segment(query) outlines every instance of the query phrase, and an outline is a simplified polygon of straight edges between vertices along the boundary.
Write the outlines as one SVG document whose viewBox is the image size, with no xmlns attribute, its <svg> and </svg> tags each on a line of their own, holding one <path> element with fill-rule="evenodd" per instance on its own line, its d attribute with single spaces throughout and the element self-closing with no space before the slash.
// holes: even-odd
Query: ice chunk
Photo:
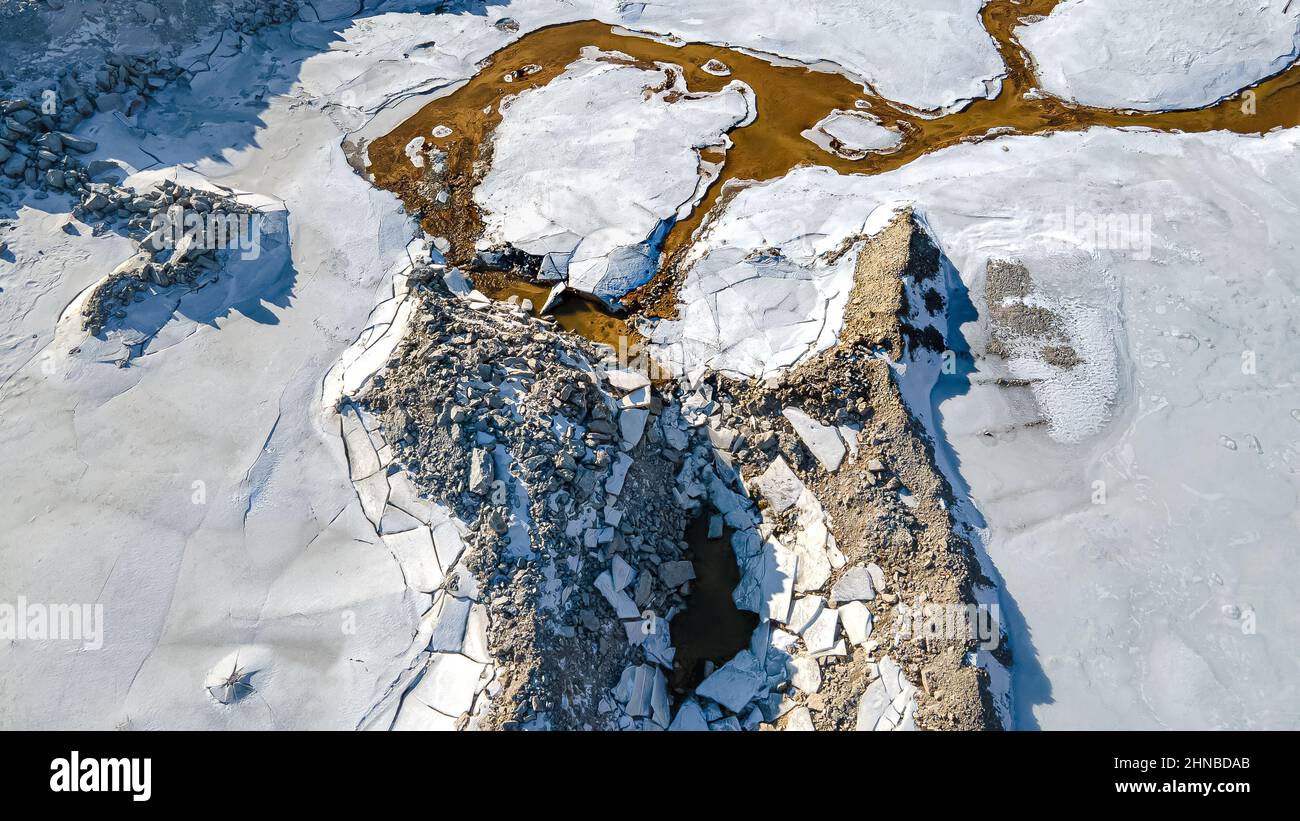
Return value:
<svg viewBox="0 0 1300 821">
<path fill-rule="evenodd" d="M 823 466 L 829 471 L 834 472 L 838 469 L 846 453 L 846 448 L 835 427 L 821 424 L 799 409 L 791 407 L 783 410 L 783 415 L 791 424 L 803 442 Z"/>
</svg>

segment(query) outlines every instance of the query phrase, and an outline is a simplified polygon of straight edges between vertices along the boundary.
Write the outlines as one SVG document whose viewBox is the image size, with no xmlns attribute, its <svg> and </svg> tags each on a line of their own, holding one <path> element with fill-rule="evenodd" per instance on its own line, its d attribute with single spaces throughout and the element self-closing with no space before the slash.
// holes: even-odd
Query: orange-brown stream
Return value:
<svg viewBox="0 0 1300 821">
<path fill-rule="evenodd" d="M 649 316 L 670 316 L 675 309 L 676 261 L 718 201 L 728 180 L 762 181 L 776 178 L 801 165 L 823 165 L 844 173 L 876 174 L 901 167 L 924 154 L 958 143 L 1004 133 L 1029 134 L 1103 126 L 1123 126 L 1192 132 L 1216 130 L 1259 133 L 1300 123 L 1300 63 L 1254 86 L 1254 106 L 1246 106 L 1238 96 L 1198 110 L 1154 113 L 1126 112 L 1068 104 L 1051 98 L 1024 95 L 1035 87 L 1033 71 L 1012 33 L 1024 18 L 1049 13 L 1059 0 L 991 0 L 980 12 L 1008 70 L 998 97 L 976 101 L 959 111 L 927 119 L 869 92 L 845 75 L 774 63 L 722 47 L 693 43 L 678 47 L 641 37 L 615 33 L 608 24 L 589 21 L 538 29 L 494 54 L 477 75 L 452 94 L 433 101 L 388 134 L 367 146 L 375 184 L 398 194 L 430 235 L 447 237 L 453 245 L 448 258 L 457 265 L 468 262 L 482 227 L 471 193 L 491 160 L 491 135 L 500 119 L 500 99 L 548 83 L 579 57 L 584 45 L 629 55 L 639 63 L 669 63 L 680 67 L 691 91 L 717 91 L 735 78 L 754 88 L 759 114 L 752 124 L 732 131 L 723 171 L 692 215 L 676 224 L 665 240 L 659 276 L 625 301 L 634 312 Z M 832 155 L 800 135 L 834 110 L 853 110 L 863 105 L 884 124 L 905 134 L 901 145 L 893 152 L 851 160 Z M 611 317 L 593 302 L 568 300 L 560 325 L 606 343 L 621 334 L 635 337 L 625 322 Z M 416 135 L 447 154 L 443 172 L 414 168 L 404 149 Z M 498 299 L 512 293 L 530 297 L 539 308 L 544 300 L 544 289 L 500 281 L 479 285 Z M 714 58 L 730 67 L 730 77 L 712 76 L 701 67 Z M 452 128 L 451 135 L 438 140 L 430 135 L 438 124 Z M 444 188 L 451 194 L 447 206 L 438 206 L 433 199 Z M 505 79 L 528 66 L 534 73 Z"/>
</svg>

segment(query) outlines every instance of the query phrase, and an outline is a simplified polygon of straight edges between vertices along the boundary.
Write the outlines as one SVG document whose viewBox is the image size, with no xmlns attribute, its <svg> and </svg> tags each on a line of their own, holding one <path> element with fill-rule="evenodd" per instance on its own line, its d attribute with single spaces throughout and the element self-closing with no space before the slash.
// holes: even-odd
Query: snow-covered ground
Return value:
<svg viewBox="0 0 1300 821">
<path fill-rule="evenodd" d="M 1300 4 L 1280 0 L 1065 0 L 1044 18 L 1017 29 L 1017 36 L 1034 61 L 1042 88 L 1055 96 L 1093 106 L 1147 110 L 1194 108 L 1209 105 L 1285 68 L 1300 55 Z"/>
<path fill-rule="evenodd" d="M 846 273 L 814 256 L 855 235 L 883 203 L 911 200 L 970 291 L 950 294 L 950 346 L 983 352 L 989 338 L 983 277 L 988 259 L 1019 259 L 1033 276 L 1033 302 L 1069 319 L 1065 331 L 1081 363 L 1060 368 L 1020 350 L 1007 361 L 982 357 L 973 373 L 947 375 L 935 390 L 941 462 L 974 499 L 958 510 L 980 531 L 1004 586 L 1003 605 L 1015 643 L 1014 682 L 1019 727 L 1293 727 L 1300 652 L 1300 617 L 1295 609 L 1297 497 L 1300 492 L 1300 411 L 1296 410 L 1297 287 L 1293 230 L 1300 218 L 1297 129 L 1258 138 L 1226 134 L 1180 135 L 1098 129 L 1082 133 L 1004 139 L 942 151 L 878 177 L 844 177 L 823 169 L 803 169 L 738 194 L 706 238 L 708 248 L 684 287 L 681 322 L 661 327 L 660 341 L 682 338 L 686 369 L 705 361 L 751 374 L 772 358 L 824 345 L 809 329 L 835 329 Z M 746 256 L 771 245 L 783 249 L 780 257 Z M 767 298 L 793 311 L 770 312 Z M 805 223 L 794 231 L 782 217 Z M 805 231 L 816 243 L 801 249 Z"/>
<path fill-rule="evenodd" d="M 502 105 L 502 120 L 494 135 L 493 166 L 473 194 L 485 220 L 483 242 L 488 248 L 507 242 L 533 255 L 551 255 L 544 270 L 566 275 L 569 287 L 613 301 L 648 281 L 657 268 L 659 244 L 674 220 L 685 217 L 699 202 L 720 166 L 702 161 L 701 148 L 728 146 L 726 131 L 753 121 L 756 111 L 752 89 L 736 80 L 717 93 L 690 93 L 679 69 L 650 70 L 617 60 L 619 56 L 588 49 L 586 55 L 548 85 L 519 94 Z"/>
<path fill-rule="evenodd" d="M 338 146 L 342 134 L 318 104 L 288 90 L 305 50 L 280 35 L 274 52 L 217 50 L 218 71 L 201 73 L 186 93 L 167 95 L 135 123 L 102 114 L 85 131 L 100 142 L 100 153 L 143 165 L 185 163 L 227 186 L 278 197 L 288 211 L 290 248 L 262 255 L 254 291 L 217 305 L 197 299 L 177 311 L 127 368 L 118 368 L 121 353 L 94 342 L 72 352 L 52 336 L 65 305 L 131 252 L 124 239 L 91 237 L 88 226 L 67 223 L 65 199 L 27 200 L 8 239 L 14 260 L 0 271 L 5 307 L 0 473 L 9 492 L 0 508 L 0 602 L 102 603 L 105 641 L 99 650 L 68 642 L 18 642 L 0 655 L 0 677 L 6 682 L 0 724 L 7 727 L 355 727 L 404 668 L 428 595 L 407 585 L 397 561 L 367 521 L 349 479 L 337 418 L 320 411 L 321 381 L 403 265 L 413 225 L 390 194 L 375 190 L 349 168 Z M 230 673 L 227 666 L 240 668 L 254 692 L 232 705 L 218 704 L 204 687 L 210 674 Z M 307 38 L 320 29 L 300 25 L 294 35 Z"/>
<path fill-rule="evenodd" d="M 407 18 L 407 26 L 394 26 L 390 35 L 421 44 L 420 36 L 442 35 L 428 50 L 445 58 L 462 59 L 479 52 L 484 41 L 496 40 L 493 50 L 531 30 L 554 23 L 590 19 L 689 41 L 707 42 L 749 50 L 809 64 L 834 64 L 890 99 L 918 109 L 931 110 L 949 109 L 997 93 L 1004 70 L 997 49 L 978 18 L 982 0 L 877 0 L 868 4 L 854 0 L 812 0 L 796 5 L 735 0 L 705 3 L 694 0 L 666 0 L 650 3 L 615 0 L 514 0 L 508 3 L 451 3 L 452 13 L 422 20 Z M 366 4 L 380 13 L 427 9 L 429 3 L 392 0 L 381 4 Z M 519 24 L 519 32 L 501 31 L 492 24 L 507 16 Z M 397 72 L 403 66 L 377 66 L 376 74 Z"/>
</svg>

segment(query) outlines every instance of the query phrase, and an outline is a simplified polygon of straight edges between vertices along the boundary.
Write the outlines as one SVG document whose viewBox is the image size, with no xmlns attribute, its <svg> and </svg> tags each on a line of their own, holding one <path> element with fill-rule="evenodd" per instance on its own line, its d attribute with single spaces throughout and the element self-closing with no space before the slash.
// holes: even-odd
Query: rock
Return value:
<svg viewBox="0 0 1300 821">
<path fill-rule="evenodd" d="M 485 496 L 490 492 L 494 477 L 494 467 L 490 452 L 481 448 L 474 448 L 470 459 L 469 490 L 476 495 Z"/>
<path fill-rule="evenodd" d="M 804 706 L 799 706 L 790 711 L 786 720 L 785 731 L 815 731 L 810 712 L 808 708 Z"/>
<path fill-rule="evenodd" d="M 824 607 L 825 601 L 821 596 L 804 596 L 795 600 L 788 619 L 786 623 L 792 633 L 801 635 L 812 624 Z"/>
<path fill-rule="evenodd" d="M 616 496 L 621 492 L 626 476 L 628 470 L 633 463 L 633 459 L 623 453 L 619 453 L 613 466 L 609 477 L 606 481 L 606 492 Z"/>
<path fill-rule="evenodd" d="M 799 409 L 791 407 L 782 411 L 783 416 L 790 422 L 796 433 L 825 469 L 831 472 L 837 471 L 846 453 L 846 448 L 837 430 L 833 427 L 820 424 Z"/>
<path fill-rule="evenodd" d="M 635 575 L 635 570 L 620 556 L 616 555 L 612 558 L 610 571 L 612 584 L 615 590 L 623 590 L 632 580 Z"/>
<path fill-rule="evenodd" d="M 873 586 L 876 591 L 884 591 L 886 587 L 885 575 L 883 569 L 877 564 L 873 562 L 865 565 Z"/>
<path fill-rule="evenodd" d="M 98 111 L 102 113 L 121 110 L 125 107 L 124 98 L 120 93 L 110 92 L 98 96 L 95 101 L 95 106 Z"/>
<path fill-rule="evenodd" d="M 820 666 L 816 659 L 805 656 L 790 660 L 787 664 L 787 669 L 790 676 L 792 685 L 797 689 L 809 695 L 817 693 L 820 689 L 822 681 Z"/>
<path fill-rule="evenodd" d="M 703 711 L 697 702 L 692 699 L 685 700 L 668 728 L 669 731 L 707 731 L 709 727 Z"/>
<path fill-rule="evenodd" d="M 613 388 L 624 393 L 628 393 L 650 385 L 650 379 L 642 373 L 620 369 L 607 369 L 605 373 L 606 379 Z"/>
<path fill-rule="evenodd" d="M 648 408 L 651 403 L 651 392 L 649 386 L 646 386 L 636 389 L 623 397 L 619 401 L 620 407 L 625 409 L 630 408 Z"/>
<path fill-rule="evenodd" d="M 614 697 L 623 704 L 628 715 L 634 717 L 646 717 L 651 714 L 655 683 L 655 676 L 658 671 L 650 665 L 638 665 L 625 668 L 614 690 Z"/>
<path fill-rule="evenodd" d="M 783 457 L 778 456 L 756 482 L 758 488 L 776 513 L 781 513 L 795 505 L 805 488 L 801 480 L 796 476 Z"/>
<path fill-rule="evenodd" d="M 39 136 L 33 143 L 38 146 L 56 154 L 61 154 L 65 150 L 61 138 L 57 132 L 49 132 Z"/>
<path fill-rule="evenodd" d="M 665 586 L 674 589 L 697 577 L 694 568 L 692 561 L 683 560 L 663 562 L 658 569 L 658 574 L 661 581 Z"/>
<path fill-rule="evenodd" d="M 835 604 L 857 601 L 869 601 L 875 599 L 875 592 L 873 587 L 871 574 L 866 567 L 858 565 L 847 570 L 832 589 L 830 601 Z"/>
<path fill-rule="evenodd" d="M 100 146 L 93 140 L 84 139 L 74 134 L 67 134 L 62 131 L 56 131 L 60 141 L 66 148 L 79 153 L 90 153 Z"/>
<path fill-rule="evenodd" d="M 639 619 L 641 614 L 632 598 L 620 589 L 614 587 L 611 573 L 607 571 L 602 573 L 596 578 L 594 585 L 614 609 L 619 619 Z"/>
<path fill-rule="evenodd" d="M 0 168 L 6 176 L 18 178 L 24 176 L 26 165 L 26 158 L 20 154 L 13 154 Z"/>
<path fill-rule="evenodd" d="M 860 601 L 852 601 L 838 608 L 839 617 L 850 644 L 856 646 L 868 641 L 873 625 L 872 615 L 867 606 Z"/>
<path fill-rule="evenodd" d="M 622 440 L 621 446 L 624 451 L 631 451 L 640 440 L 644 432 L 649 413 L 648 409 L 640 408 L 631 408 L 623 411 L 619 416 L 619 427 Z"/>
<path fill-rule="evenodd" d="M 858 709 L 855 730 L 860 731 L 871 731 L 875 729 L 885 711 L 890 705 L 890 701 L 886 695 L 882 680 L 877 679 L 868 686 L 860 699 Z"/>
<path fill-rule="evenodd" d="M 835 648 L 838 630 L 839 616 L 838 611 L 831 608 L 823 608 L 801 634 L 809 653 L 821 653 Z"/>
<path fill-rule="evenodd" d="M 728 428 L 717 428 L 709 427 L 708 432 L 709 438 L 714 447 L 723 452 L 730 452 L 735 442 L 737 434 L 735 430 Z"/>
</svg>

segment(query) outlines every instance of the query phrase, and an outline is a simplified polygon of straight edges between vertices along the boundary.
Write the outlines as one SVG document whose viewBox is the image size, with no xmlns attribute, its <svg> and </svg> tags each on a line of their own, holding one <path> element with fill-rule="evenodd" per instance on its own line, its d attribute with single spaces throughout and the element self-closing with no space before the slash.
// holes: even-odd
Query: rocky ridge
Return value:
<svg viewBox="0 0 1300 821">
<path fill-rule="evenodd" d="M 345 417 L 355 413 L 379 457 L 368 476 L 384 475 L 384 496 L 409 477 L 419 497 L 461 522 L 457 556 L 437 545 L 441 591 L 466 603 L 449 610 L 435 602 L 432 632 L 458 638 L 417 664 L 395 719 L 429 708 L 454 726 L 486 728 L 625 729 L 841 729 L 980 728 L 998 725 L 985 674 L 973 663 L 974 641 L 916 640 L 890 633 L 901 600 L 972 603 L 979 572 L 970 543 L 954 534 L 949 493 L 922 428 L 909 414 L 895 385 L 890 360 L 935 340 L 934 288 L 939 256 L 907 211 L 861 250 L 846 329 L 837 346 L 777 378 L 745 384 L 709 372 L 661 382 L 612 364 L 610 351 L 530 314 L 528 305 L 494 302 L 473 290 L 456 269 L 424 259 L 411 274 L 412 320 L 379 373 L 346 401 Z M 729 661 L 707 665 L 698 687 L 669 685 L 684 678 L 673 646 L 672 619 L 690 605 L 694 568 L 685 528 L 703 516 L 713 537 L 728 533 L 742 579 L 733 594 L 736 607 L 758 614 L 760 625 Z M 482 646 L 491 658 L 459 678 L 461 713 L 438 712 L 427 693 L 445 654 Z M 369 504 L 382 534 L 385 503 Z"/>
</svg>

